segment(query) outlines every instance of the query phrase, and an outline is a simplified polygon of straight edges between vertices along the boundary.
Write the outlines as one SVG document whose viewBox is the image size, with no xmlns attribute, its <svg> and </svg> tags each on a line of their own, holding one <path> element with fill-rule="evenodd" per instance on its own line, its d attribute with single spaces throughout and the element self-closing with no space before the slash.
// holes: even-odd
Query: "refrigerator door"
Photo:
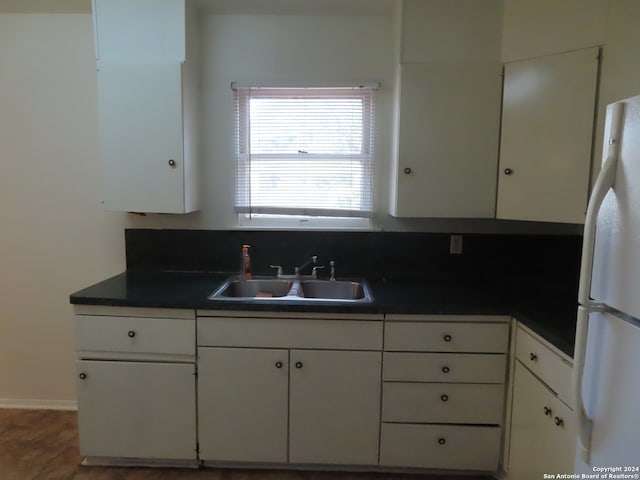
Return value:
<svg viewBox="0 0 640 480">
<path fill-rule="evenodd" d="M 624 104 L 623 122 L 619 147 L 619 158 L 617 164 L 613 189 L 606 195 L 598 216 L 592 274 L 591 295 L 595 302 L 605 304 L 634 317 L 640 318 L 640 297 L 637 286 L 640 285 L 640 106 L 640 95 L 620 102 Z"/>
<path fill-rule="evenodd" d="M 590 464 L 585 463 L 580 455 L 576 455 L 575 473 L 594 474 L 594 467 L 638 467 L 640 456 L 640 433 L 638 429 L 638 410 L 640 403 L 640 384 L 637 380 L 638 376 L 637 368 L 640 363 L 640 324 L 637 319 L 619 317 L 606 313 L 590 313 L 587 339 L 587 352 L 582 390 L 586 412 L 593 421 Z M 634 476 L 638 471 L 623 472 Z"/>
</svg>

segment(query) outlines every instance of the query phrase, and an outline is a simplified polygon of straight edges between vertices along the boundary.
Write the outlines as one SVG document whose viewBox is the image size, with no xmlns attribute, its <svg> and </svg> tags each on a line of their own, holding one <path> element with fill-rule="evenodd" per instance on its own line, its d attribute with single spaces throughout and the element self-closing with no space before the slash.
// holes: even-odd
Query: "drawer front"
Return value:
<svg viewBox="0 0 640 480">
<path fill-rule="evenodd" d="M 202 318 L 198 317 L 198 346 L 205 346 L 282 348 L 302 348 L 364 350 L 380 350 L 382 346 L 382 330 L 383 326 L 381 321 L 370 321 L 287 319 L 220 317 Z"/>
<path fill-rule="evenodd" d="M 572 366 L 564 360 L 558 355 L 522 329 L 518 329 L 516 340 L 516 358 L 544 382 L 566 403 L 571 406 L 573 405 L 571 388 L 572 382 Z"/>
<path fill-rule="evenodd" d="M 426 468 L 435 469 L 458 469 L 488 471 L 496 471 L 498 466 L 501 432 L 500 427 L 487 427 L 436 425 L 391 424 L 383 423 L 381 432 L 380 465 L 385 466 Z"/>
<path fill-rule="evenodd" d="M 503 385 L 495 384 L 408 383 L 385 382 L 383 386 L 383 397 L 382 420 L 386 422 L 410 422 L 477 424 L 502 424 L 505 392 Z"/>
<path fill-rule="evenodd" d="M 109 358 L 111 354 L 158 355 L 177 355 L 195 358 L 195 320 L 181 319 L 125 317 L 118 317 L 83 315 L 76 315 L 75 323 L 76 348 L 82 358 Z"/>
<path fill-rule="evenodd" d="M 414 353 L 385 352 L 383 359 L 383 381 L 423 382 L 448 382 L 471 383 L 504 383 L 506 374 L 506 354 L 500 354 L 415 353 Z"/>
<path fill-rule="evenodd" d="M 486 353 L 504 353 L 508 352 L 509 334 L 509 324 L 503 323 L 488 324 L 435 322 L 387 322 L 385 326 L 384 349 L 388 351 L 413 351 Z"/>
</svg>

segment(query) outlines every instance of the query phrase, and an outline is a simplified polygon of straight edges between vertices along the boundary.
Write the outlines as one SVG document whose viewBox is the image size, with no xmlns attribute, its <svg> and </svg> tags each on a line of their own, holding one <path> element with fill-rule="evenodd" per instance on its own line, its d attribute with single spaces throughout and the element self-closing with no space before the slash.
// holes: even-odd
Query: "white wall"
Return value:
<svg viewBox="0 0 640 480">
<path fill-rule="evenodd" d="M 100 189 L 97 156 L 95 61 L 93 50 L 91 16 L 86 14 L 0 14 L 0 223 L 2 233 L 0 237 L 0 405 L 54 406 L 61 407 L 73 405 L 75 398 L 72 310 L 68 300 L 69 293 L 124 270 L 123 229 L 127 214 L 106 213 L 101 210 L 96 192 Z"/>
</svg>

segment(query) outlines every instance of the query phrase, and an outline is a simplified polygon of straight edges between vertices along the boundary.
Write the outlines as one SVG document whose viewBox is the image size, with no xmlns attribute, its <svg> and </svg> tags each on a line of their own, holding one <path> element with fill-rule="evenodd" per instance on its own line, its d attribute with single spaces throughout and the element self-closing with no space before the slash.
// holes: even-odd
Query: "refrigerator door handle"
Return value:
<svg viewBox="0 0 640 480">
<path fill-rule="evenodd" d="M 601 306 L 592 301 L 590 297 L 596 229 L 598 214 L 607 193 L 614 186 L 617 167 L 622 124 L 622 116 L 624 109 L 624 103 L 617 103 L 610 106 L 610 113 L 609 146 L 606 159 L 593 187 L 586 214 L 584 230 L 578 297 L 578 302 L 585 307 L 597 308 Z"/>
<path fill-rule="evenodd" d="M 579 440 L 578 449 L 581 456 L 586 464 L 590 464 L 591 435 L 593 422 L 587 415 L 583 400 L 582 389 L 584 373 L 584 367 L 586 355 L 586 346 L 588 327 L 588 322 L 590 310 L 580 305 L 577 313 L 576 336 L 572 382 L 574 401 L 574 405 L 578 422 L 578 436 Z"/>
</svg>

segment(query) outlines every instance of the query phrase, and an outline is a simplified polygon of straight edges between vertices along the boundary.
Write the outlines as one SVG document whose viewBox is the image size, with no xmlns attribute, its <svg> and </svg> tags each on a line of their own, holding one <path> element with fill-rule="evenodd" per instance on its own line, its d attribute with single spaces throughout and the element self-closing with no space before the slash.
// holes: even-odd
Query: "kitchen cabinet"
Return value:
<svg viewBox="0 0 640 480">
<path fill-rule="evenodd" d="M 399 315 L 387 315 L 385 325 L 383 372 L 380 462 L 381 466 L 498 471 L 505 411 L 504 406 L 507 358 L 510 326 L 508 317 Z"/>
<path fill-rule="evenodd" d="M 196 440 L 195 311 L 180 310 L 127 308 L 92 306 L 76 306 L 75 324 L 76 338 L 78 413 L 79 427 L 80 453 L 87 457 L 87 463 L 99 463 L 129 459 L 129 462 L 168 461 L 178 464 L 195 464 L 197 459 Z"/>
<path fill-rule="evenodd" d="M 99 137 L 103 179 L 103 205 L 109 210 L 164 213 L 188 213 L 199 209 L 198 189 L 197 108 L 198 82 L 196 42 L 196 23 L 191 2 L 168 0 L 96 1 L 94 13 L 96 29 Z"/>
<path fill-rule="evenodd" d="M 588 197 L 599 61 L 599 48 L 590 48 L 505 64 L 505 69 L 497 205 L 497 218 L 519 220 L 573 223 L 583 223 Z"/>
<path fill-rule="evenodd" d="M 556 351 L 528 330 L 520 326 L 517 333 L 516 344 L 516 356 L 513 385 L 513 395 L 508 475 L 510 479 L 529 480 L 542 478 L 544 473 L 561 472 L 573 472 L 576 435 L 576 420 L 570 404 L 571 364 L 564 354 Z"/>
<path fill-rule="evenodd" d="M 399 74 L 396 104 L 395 144 L 391 209 L 391 215 L 398 217 L 470 217 L 490 218 L 495 216 L 496 171 L 497 167 L 502 75 L 502 66 L 497 62 L 438 62 L 399 65 Z"/>
<path fill-rule="evenodd" d="M 354 320 L 349 315 L 317 318 L 297 318 L 278 313 L 272 318 L 254 313 L 198 312 L 199 409 L 200 458 L 207 462 L 244 461 L 278 463 L 344 465 L 377 465 L 380 410 L 380 384 L 382 333 L 382 317 L 373 315 Z"/>
</svg>

